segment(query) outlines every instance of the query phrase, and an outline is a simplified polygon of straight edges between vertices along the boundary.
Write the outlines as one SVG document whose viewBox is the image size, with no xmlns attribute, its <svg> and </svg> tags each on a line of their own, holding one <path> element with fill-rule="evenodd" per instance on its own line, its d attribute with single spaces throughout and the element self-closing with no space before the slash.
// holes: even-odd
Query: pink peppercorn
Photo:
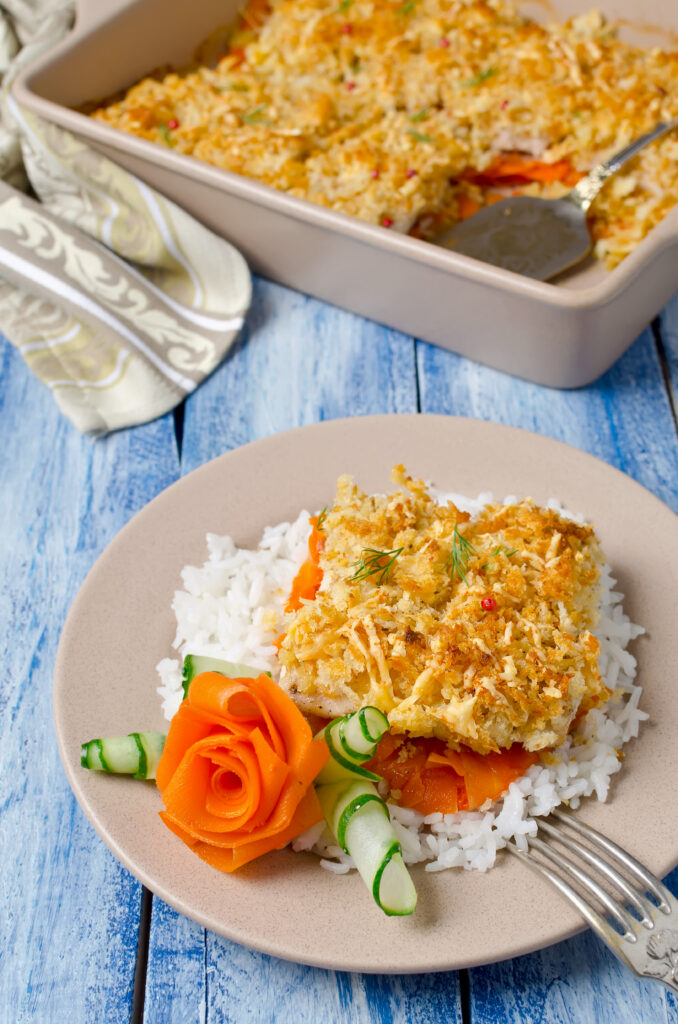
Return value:
<svg viewBox="0 0 678 1024">
<path fill-rule="evenodd" d="M 495 609 L 497 604 L 495 597 L 486 597 L 481 600 L 481 605 L 484 610 L 490 611 Z"/>
<path fill-rule="evenodd" d="M 374 180 L 375 179 L 379 178 L 380 173 L 378 169 L 374 168 L 371 172 L 371 176 Z"/>
<path fill-rule="evenodd" d="M 393 221 L 390 217 L 386 216 L 382 218 L 382 226 L 389 228 L 393 225 Z"/>
<path fill-rule="evenodd" d="M 448 48 L 450 46 L 450 42 L 449 41 L 446 37 L 442 37 L 440 41 L 440 46 L 444 48 Z"/>
<path fill-rule="evenodd" d="M 355 82 L 350 81 L 346 83 L 346 87 L 348 91 L 353 91 L 355 88 Z"/>
<path fill-rule="evenodd" d="M 509 99 L 505 99 L 501 102 L 500 107 L 502 110 L 506 108 L 509 104 Z"/>
<path fill-rule="evenodd" d="M 167 123 L 167 127 L 172 130 L 177 128 L 179 125 L 178 119 L 172 118 Z"/>
<path fill-rule="evenodd" d="M 417 175 L 417 170 L 411 168 L 406 171 L 406 178 L 410 179 Z"/>
<path fill-rule="evenodd" d="M 351 34 L 353 29 L 352 25 L 347 23 L 343 25 L 342 30 L 344 34 Z"/>
</svg>

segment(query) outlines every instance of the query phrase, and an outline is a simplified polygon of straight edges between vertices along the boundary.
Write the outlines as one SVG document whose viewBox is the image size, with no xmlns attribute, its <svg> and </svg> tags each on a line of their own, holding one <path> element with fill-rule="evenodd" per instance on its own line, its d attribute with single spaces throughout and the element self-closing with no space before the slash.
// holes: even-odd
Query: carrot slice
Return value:
<svg viewBox="0 0 678 1024">
<path fill-rule="evenodd" d="M 470 750 L 448 751 L 442 754 L 433 751 L 429 757 L 430 764 L 447 765 L 464 778 L 469 810 L 481 806 L 487 799 L 496 800 L 507 790 L 511 782 L 523 775 L 528 768 L 538 760 L 540 754 L 526 751 L 520 744 L 515 744 L 509 749 L 482 755 Z"/>
<path fill-rule="evenodd" d="M 298 610 L 302 605 L 302 600 L 314 600 L 323 578 L 323 572 L 319 565 L 319 559 L 325 544 L 325 534 L 323 530 L 318 528 L 319 516 L 309 518 L 312 528 L 308 543 L 309 557 L 301 566 L 293 582 L 292 587 L 285 611 L 290 612 Z"/>
<path fill-rule="evenodd" d="M 379 743 L 375 755 L 366 766 L 386 780 L 398 803 L 426 814 L 437 812 L 446 813 L 476 809 L 488 799 L 495 800 L 538 759 L 539 754 L 527 752 L 519 744 L 499 753 L 481 755 L 469 750 L 458 752 L 447 750 L 443 741 L 420 738 L 407 739 L 401 735 L 387 734 Z"/>
<path fill-rule="evenodd" d="M 465 175 L 467 179 L 481 185 L 501 185 L 524 184 L 531 182 L 551 183 L 558 181 L 574 186 L 581 176 L 572 166 L 568 160 L 562 160 L 551 163 L 523 157 L 519 155 L 499 156 L 491 165 L 481 172 L 472 171 Z"/>
<path fill-rule="evenodd" d="M 465 220 L 477 213 L 480 208 L 480 204 L 475 200 L 464 194 L 459 196 L 458 207 L 458 216 L 460 220 Z"/>
<path fill-rule="evenodd" d="M 171 723 L 165 747 L 156 773 L 165 806 L 160 818 L 201 857 L 228 872 L 266 852 L 283 846 L 293 837 L 323 817 L 312 783 L 330 755 L 323 736 L 314 739 L 309 725 L 289 697 L 265 673 L 255 679 L 229 679 L 216 672 L 205 672 L 193 678 L 186 698 Z"/>
<path fill-rule="evenodd" d="M 322 809 L 318 817 L 319 803 L 314 789 L 309 789 L 300 802 L 288 827 L 274 836 L 261 839 L 254 839 L 245 846 L 237 847 L 224 847 L 203 842 L 185 831 L 179 822 L 166 812 L 160 812 L 161 817 L 167 826 L 187 844 L 202 859 L 214 867 L 227 873 L 231 873 L 245 864 L 273 850 L 281 849 L 292 839 L 317 822 L 322 816 Z"/>
</svg>

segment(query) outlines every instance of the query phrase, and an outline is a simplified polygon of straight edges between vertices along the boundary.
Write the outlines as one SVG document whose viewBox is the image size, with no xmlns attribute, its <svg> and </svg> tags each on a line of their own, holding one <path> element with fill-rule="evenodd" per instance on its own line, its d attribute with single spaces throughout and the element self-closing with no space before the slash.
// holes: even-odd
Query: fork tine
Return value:
<svg viewBox="0 0 678 1024">
<path fill-rule="evenodd" d="M 633 940 L 634 936 L 634 927 L 637 922 L 621 907 L 617 901 L 592 878 L 537 837 L 528 837 L 529 847 L 537 850 L 563 871 L 567 872 L 578 881 L 583 888 L 595 896 L 624 931 L 623 938 Z M 544 823 L 540 822 L 540 828 Z"/>
<path fill-rule="evenodd" d="M 656 905 L 641 897 L 621 874 L 598 855 L 585 848 L 581 843 L 572 840 L 559 828 L 554 826 L 545 820 L 540 820 L 538 827 L 582 860 L 590 865 L 620 891 L 641 916 L 641 923 L 647 928 L 652 928 L 651 910 L 656 909 Z"/>
<path fill-rule="evenodd" d="M 621 944 L 622 938 L 602 916 L 571 886 L 555 872 L 545 865 L 521 850 L 513 842 L 508 842 L 506 848 L 510 853 L 532 869 L 549 879 L 552 883 L 578 910 L 591 927 L 609 946 L 624 963 L 629 963 L 622 951 Z"/>
<path fill-rule="evenodd" d="M 646 890 L 656 897 L 659 903 L 659 909 L 666 914 L 671 914 L 672 897 L 669 891 L 659 879 L 626 851 L 600 833 L 558 808 L 552 811 L 552 816 L 556 817 L 569 827 L 583 836 L 596 846 L 604 850 L 621 864 L 642 883 Z"/>
<path fill-rule="evenodd" d="M 632 879 L 621 877 L 616 868 L 602 859 L 602 854 L 584 847 L 577 837 L 564 835 L 561 828 L 538 818 L 538 826 L 548 838 L 563 847 L 562 852 L 537 836 L 527 836 L 528 852 L 519 849 L 514 842 L 507 843 L 506 848 L 513 855 L 550 881 L 578 910 L 582 916 L 616 956 L 638 976 L 659 981 L 678 994 L 678 906 L 678 901 L 662 883 L 638 861 L 611 840 L 560 810 L 553 810 L 552 815 L 622 867 Z M 630 901 L 630 908 L 647 903 L 647 922 L 643 920 L 644 927 L 631 913 L 629 906 L 624 906 L 576 864 L 572 864 L 566 855 L 567 850 L 591 866 Z M 591 893 L 611 918 L 605 917 L 588 901 Z M 642 886 L 642 900 L 632 886 L 637 883 Z M 626 930 L 623 935 L 613 927 L 612 920 Z M 576 881 L 579 889 L 570 884 L 561 873 Z M 658 900 L 657 905 L 646 899 L 648 892 Z M 559 873 L 548 866 L 544 859 L 557 866 Z"/>
</svg>

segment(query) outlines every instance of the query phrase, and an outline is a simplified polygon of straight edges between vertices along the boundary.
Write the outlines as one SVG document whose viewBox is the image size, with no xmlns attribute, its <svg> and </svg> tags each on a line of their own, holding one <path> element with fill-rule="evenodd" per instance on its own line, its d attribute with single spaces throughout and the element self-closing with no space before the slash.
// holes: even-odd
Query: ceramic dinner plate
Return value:
<svg viewBox="0 0 678 1024">
<path fill-rule="evenodd" d="M 378 972 L 416 972 L 459 968 L 522 954 L 568 937 L 583 926 L 578 916 L 547 883 L 504 853 L 489 873 L 412 870 L 420 901 L 411 918 L 387 918 L 376 907 L 357 874 L 335 875 L 321 869 L 313 854 L 271 853 L 228 876 L 201 862 L 160 822 L 161 797 L 153 784 L 86 771 L 78 764 L 81 741 L 148 728 L 167 731 L 156 692 L 156 663 L 173 653 L 174 618 L 170 605 L 183 566 L 206 560 L 205 533 L 230 533 L 239 545 L 255 545 L 265 525 L 296 517 L 300 508 L 317 510 L 332 502 L 337 475 L 349 471 L 366 491 L 387 490 L 391 466 L 400 462 L 441 489 L 472 495 L 491 490 L 498 501 L 509 493 L 543 502 L 553 496 L 594 523 L 632 619 L 649 631 L 632 644 L 644 690 L 642 705 L 652 716 L 626 748 L 626 758 L 605 805 L 589 798 L 579 813 L 664 876 L 678 861 L 678 824 L 671 808 L 678 769 L 678 701 L 675 696 L 678 518 L 647 490 L 599 460 L 544 437 L 492 423 L 450 417 L 421 415 L 363 417 L 312 425 L 264 439 L 221 456 L 173 485 L 144 508 L 120 533 L 97 561 L 72 607 L 60 643 L 53 689 L 56 733 L 67 775 L 82 808 L 113 853 L 148 888 L 183 913 L 226 937 L 269 954 L 326 968 Z"/>
</svg>

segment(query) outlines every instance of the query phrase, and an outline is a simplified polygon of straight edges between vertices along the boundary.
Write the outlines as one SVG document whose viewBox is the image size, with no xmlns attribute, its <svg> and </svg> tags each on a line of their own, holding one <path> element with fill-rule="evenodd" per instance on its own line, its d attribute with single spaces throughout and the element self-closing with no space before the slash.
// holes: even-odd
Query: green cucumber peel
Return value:
<svg viewBox="0 0 678 1024">
<path fill-rule="evenodd" d="M 318 784 L 329 783 L 343 777 L 353 778 L 357 777 L 375 782 L 381 781 L 379 776 L 347 757 L 343 751 L 339 749 L 334 737 L 337 729 L 342 721 L 341 718 L 330 723 L 324 730 L 325 738 L 330 754 L 330 758 L 326 766 L 321 771 L 316 780 Z"/>
<path fill-rule="evenodd" d="M 372 889 L 373 897 L 379 906 L 383 909 L 380 897 L 380 889 L 383 876 L 386 869 L 396 854 L 402 855 L 402 851 L 399 841 L 394 841 L 386 852 L 382 861 L 374 877 Z"/>
<path fill-rule="evenodd" d="M 351 816 L 346 828 L 345 842 L 349 852 L 360 874 L 378 906 L 389 916 L 403 915 L 412 913 L 416 904 L 416 891 L 402 859 L 401 847 L 390 819 L 384 812 L 388 810 L 383 802 L 381 810 L 375 801 L 365 804 Z"/>
<path fill-rule="evenodd" d="M 388 719 L 385 714 L 375 707 L 371 706 L 367 706 L 358 711 L 358 720 L 362 733 L 366 740 L 375 745 L 389 729 Z"/>
<path fill-rule="evenodd" d="M 403 861 L 400 843 L 396 841 L 392 845 L 383 860 L 380 868 L 375 876 L 373 887 L 373 895 L 380 908 L 389 916 L 406 916 L 412 914 L 415 908 L 417 900 L 417 894 L 406 866 Z"/>
<path fill-rule="evenodd" d="M 148 778 L 148 759 L 144 745 L 140 734 L 138 732 L 130 734 L 130 736 L 136 744 L 138 755 L 138 765 L 137 769 L 134 773 L 134 778 L 144 779 Z"/>
<path fill-rule="evenodd" d="M 349 803 L 345 805 L 336 822 L 336 835 L 338 843 L 346 853 L 350 855 L 346 839 L 346 833 L 352 817 L 356 813 L 368 802 L 376 802 L 390 821 L 390 815 L 385 804 L 381 799 L 376 791 L 374 792 L 363 792 L 354 797 Z"/>
<path fill-rule="evenodd" d="M 384 714 L 375 707 L 368 706 L 355 713 L 340 719 L 336 729 L 341 747 L 348 757 L 358 763 L 363 762 L 373 756 L 378 742 L 388 729 L 388 720 Z"/>
<path fill-rule="evenodd" d="M 182 685 L 185 699 L 188 692 L 188 687 L 195 676 L 207 671 L 219 673 L 229 678 L 255 678 L 264 673 L 271 678 L 271 673 L 262 669 L 204 655 L 187 654 L 184 659 L 182 674 Z"/>
<path fill-rule="evenodd" d="M 364 761 L 369 759 L 369 755 L 365 755 L 363 751 L 357 750 L 352 747 L 349 740 L 346 735 L 346 727 L 353 719 L 345 717 L 338 721 L 336 731 L 340 745 L 344 754 L 351 760 L 359 764 Z"/>
<path fill-rule="evenodd" d="M 326 820 L 339 845 L 352 857 L 356 867 L 379 907 L 390 917 L 411 914 L 416 904 L 416 891 L 402 859 L 402 852 L 386 805 L 371 782 L 355 777 L 317 787 L 316 791 Z"/>
</svg>

